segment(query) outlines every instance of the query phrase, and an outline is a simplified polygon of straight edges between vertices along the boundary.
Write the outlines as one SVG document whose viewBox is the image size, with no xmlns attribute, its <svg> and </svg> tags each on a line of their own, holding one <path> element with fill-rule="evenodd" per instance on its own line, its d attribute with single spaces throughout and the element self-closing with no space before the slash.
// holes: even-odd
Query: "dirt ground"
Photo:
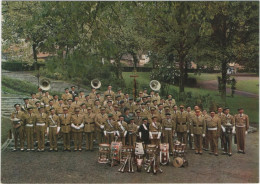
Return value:
<svg viewBox="0 0 260 184">
<path fill-rule="evenodd" d="M 171 163 L 167 166 L 162 166 L 163 173 L 159 173 L 156 175 L 146 173 L 143 169 L 141 173 L 120 173 L 117 171 L 120 166 L 111 167 L 107 165 L 97 163 L 98 151 L 90 152 L 83 151 L 81 152 L 23 152 L 11 152 L 11 148 L 10 146 L 4 151 L 2 151 L 1 159 L 1 182 L 6 183 L 84 183 L 88 182 L 109 183 L 131 183 L 135 182 L 152 183 L 160 183 L 164 182 L 177 183 L 232 183 L 259 183 L 259 136 L 257 131 L 248 135 L 246 139 L 246 154 L 237 154 L 235 145 L 233 145 L 233 156 L 229 157 L 226 155 L 213 156 L 204 151 L 203 155 L 195 155 L 193 150 L 188 150 L 187 158 L 189 162 L 189 166 L 185 168 L 174 168 Z"/>
</svg>

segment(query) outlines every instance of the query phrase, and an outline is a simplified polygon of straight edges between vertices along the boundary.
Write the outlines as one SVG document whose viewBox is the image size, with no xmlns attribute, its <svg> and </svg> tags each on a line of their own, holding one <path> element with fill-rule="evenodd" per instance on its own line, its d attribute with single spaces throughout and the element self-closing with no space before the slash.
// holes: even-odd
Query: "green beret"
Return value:
<svg viewBox="0 0 260 184">
<path fill-rule="evenodd" d="M 113 117 L 113 114 L 109 113 L 108 116 L 109 117 Z"/>
</svg>

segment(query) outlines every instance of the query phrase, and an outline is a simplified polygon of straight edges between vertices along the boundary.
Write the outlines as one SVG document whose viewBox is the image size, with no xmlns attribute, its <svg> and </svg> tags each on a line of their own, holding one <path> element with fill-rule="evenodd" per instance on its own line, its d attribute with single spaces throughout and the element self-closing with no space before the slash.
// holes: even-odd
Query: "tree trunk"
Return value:
<svg viewBox="0 0 260 184">
<path fill-rule="evenodd" d="M 179 91 L 180 93 L 184 92 L 184 61 L 183 57 L 180 57 L 179 66 L 180 71 L 179 82 Z"/>
<path fill-rule="evenodd" d="M 186 85 L 188 78 L 188 62 L 186 59 L 185 63 L 184 74 L 184 81 Z"/>
<path fill-rule="evenodd" d="M 221 68 L 222 72 L 221 87 L 221 96 L 222 100 L 226 103 L 226 90 L 227 74 L 227 63 L 226 61 L 222 61 L 222 66 Z"/>
<path fill-rule="evenodd" d="M 123 79 L 122 70 L 120 61 L 121 57 L 120 57 L 116 59 L 115 58 L 116 70 L 116 75 L 118 79 Z"/>
<path fill-rule="evenodd" d="M 35 44 L 32 45 L 33 53 L 33 57 L 35 62 L 37 62 L 37 50 L 36 49 L 37 45 Z"/>
<path fill-rule="evenodd" d="M 132 52 L 131 55 L 132 53 L 134 65 L 134 69 L 136 69 L 138 61 L 138 59 L 136 53 Z"/>
</svg>

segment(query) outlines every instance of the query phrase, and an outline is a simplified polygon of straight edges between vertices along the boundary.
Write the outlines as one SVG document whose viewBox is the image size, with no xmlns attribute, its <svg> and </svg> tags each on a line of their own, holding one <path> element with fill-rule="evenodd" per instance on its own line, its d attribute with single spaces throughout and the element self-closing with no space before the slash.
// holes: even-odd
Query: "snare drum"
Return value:
<svg viewBox="0 0 260 184">
<path fill-rule="evenodd" d="M 110 144 L 99 144 L 99 155 L 98 162 L 101 163 L 107 163 L 109 162 L 110 148 Z"/>
<path fill-rule="evenodd" d="M 110 158 L 117 161 L 120 161 L 121 152 L 122 146 L 122 142 L 112 142 L 111 145 L 111 151 Z"/>
</svg>

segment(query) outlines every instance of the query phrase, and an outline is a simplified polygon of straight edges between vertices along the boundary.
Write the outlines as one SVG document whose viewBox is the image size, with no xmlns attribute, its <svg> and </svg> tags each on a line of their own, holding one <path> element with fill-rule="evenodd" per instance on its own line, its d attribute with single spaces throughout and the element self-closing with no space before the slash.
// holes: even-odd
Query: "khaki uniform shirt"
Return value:
<svg viewBox="0 0 260 184">
<path fill-rule="evenodd" d="M 18 128 L 19 126 L 24 125 L 23 120 L 24 122 L 24 111 L 23 113 L 20 109 L 20 111 L 17 112 L 17 111 L 12 112 L 11 117 L 11 119 L 17 118 L 21 120 L 22 121 L 16 122 L 12 122 L 12 124 L 14 128 Z"/>
<path fill-rule="evenodd" d="M 131 123 L 129 124 L 128 124 L 127 128 L 130 135 L 132 134 L 136 134 L 138 131 L 138 127 L 135 123 Z"/>
<path fill-rule="evenodd" d="M 33 125 L 34 128 L 36 124 L 36 117 L 34 113 L 31 113 L 31 116 L 29 113 L 25 113 L 27 114 L 24 114 L 24 122 L 25 126 L 28 124 Z"/>
<path fill-rule="evenodd" d="M 231 115 L 230 114 L 226 115 L 224 114 L 222 117 L 222 122 L 221 122 L 224 127 L 229 123 L 232 124 L 233 127 L 235 124 L 234 117 Z"/>
<path fill-rule="evenodd" d="M 135 116 L 134 119 L 136 125 L 140 126 L 142 123 L 142 117 L 141 116 L 137 117 L 139 116 Z"/>
<path fill-rule="evenodd" d="M 112 112 L 113 116 L 113 120 L 115 121 L 118 121 L 119 120 L 119 116 L 123 114 L 119 111 L 114 111 Z"/>
<path fill-rule="evenodd" d="M 238 127 L 244 127 L 246 128 L 246 132 L 249 128 L 249 119 L 248 115 L 244 114 L 240 115 L 241 114 L 236 114 L 235 117 L 235 125 Z"/>
<path fill-rule="evenodd" d="M 96 115 L 92 112 L 90 113 L 86 113 L 84 116 L 84 121 L 85 125 L 84 128 L 84 132 L 89 132 L 87 133 L 94 132 L 95 130 L 95 119 Z"/>
<path fill-rule="evenodd" d="M 94 101 L 91 99 L 87 100 L 85 100 L 81 103 L 85 103 L 87 107 L 91 107 L 91 109 L 94 105 Z"/>
<path fill-rule="evenodd" d="M 48 115 L 47 122 L 48 120 L 48 127 L 54 127 L 55 126 L 60 127 L 60 117 L 57 115 L 56 114 L 52 115 L 50 115 L 52 114 Z"/>
<path fill-rule="evenodd" d="M 64 93 L 63 95 L 62 93 L 62 98 L 65 104 L 67 104 L 67 100 L 69 99 L 73 99 L 72 94 L 68 93 Z"/>
<path fill-rule="evenodd" d="M 206 124 L 205 119 L 201 114 L 200 116 L 196 116 L 192 118 L 191 129 L 191 134 L 194 134 L 201 135 L 206 133 Z"/>
<path fill-rule="evenodd" d="M 95 121 L 96 125 L 96 129 L 98 132 L 102 132 L 104 130 L 102 129 L 101 128 L 100 126 L 103 125 L 105 125 L 106 120 L 108 119 L 108 115 L 107 114 L 103 114 L 103 115 L 100 113 L 96 115 Z"/>
<path fill-rule="evenodd" d="M 35 98 L 33 99 L 29 99 L 29 104 L 34 107 L 37 106 L 34 104 L 38 101 L 41 101 L 39 99 Z"/>
<path fill-rule="evenodd" d="M 84 126 L 84 116 L 80 114 L 75 114 L 71 116 L 71 124 L 76 125 L 74 126 L 79 127 L 82 123 Z M 83 132 L 84 127 L 80 128 L 79 130 L 72 127 L 71 126 L 72 132 Z"/>
<path fill-rule="evenodd" d="M 207 128 L 217 128 L 217 131 L 220 136 L 221 126 L 221 122 L 220 118 L 216 115 L 212 118 L 211 116 L 206 116 L 205 119 L 207 130 L 209 129 Z"/>
<path fill-rule="evenodd" d="M 49 95 L 50 96 L 46 96 L 42 97 L 41 102 L 42 102 L 46 105 L 47 104 L 49 104 L 49 100 L 53 99 L 53 96 Z"/>
<path fill-rule="evenodd" d="M 91 92 L 90 94 L 89 92 L 89 98 L 93 100 L 97 99 L 96 98 L 96 91 L 95 93 Z"/>
<path fill-rule="evenodd" d="M 97 114 L 100 113 L 100 109 L 101 105 L 95 106 L 97 105 L 93 106 L 92 110 L 93 112 L 93 113 Z"/>
<path fill-rule="evenodd" d="M 61 132 L 64 133 L 70 133 L 71 129 L 71 117 L 72 115 L 68 113 L 67 114 L 63 114 L 59 116 L 60 120 L 61 128 Z"/>
<path fill-rule="evenodd" d="M 149 131 L 152 132 L 161 132 L 162 130 L 162 128 L 160 124 L 161 123 L 155 122 L 155 126 L 154 127 L 153 123 L 154 122 L 150 123 L 149 127 Z"/>
<path fill-rule="evenodd" d="M 108 90 L 104 92 L 104 96 L 109 95 L 111 95 L 112 99 L 115 100 L 115 94 L 112 90 L 108 91 Z"/>
<path fill-rule="evenodd" d="M 187 132 L 185 131 L 189 130 L 189 123 L 188 114 L 184 112 L 180 113 L 182 112 L 178 112 L 174 115 L 172 116 L 175 118 L 176 124 L 176 128 L 173 128 L 178 132 Z"/>
<path fill-rule="evenodd" d="M 116 122 L 111 119 L 112 120 L 108 120 L 108 118 L 105 122 L 104 126 L 104 130 L 108 132 L 112 132 L 116 130 Z"/>
<path fill-rule="evenodd" d="M 57 105 L 55 109 L 56 109 L 56 111 L 57 115 L 62 114 L 63 114 L 63 107 L 67 105 L 63 104 L 60 104 L 58 105 Z"/>
<path fill-rule="evenodd" d="M 127 125 L 128 124 L 124 121 L 121 122 L 122 121 L 118 121 L 117 123 L 116 121 L 116 130 L 119 131 L 120 134 L 122 134 L 129 129 L 126 128 L 128 128 Z M 120 122 L 121 123 L 122 126 L 120 126 Z"/>
<path fill-rule="evenodd" d="M 46 128 L 47 126 L 47 114 L 45 113 L 37 113 L 36 116 L 36 126 L 38 122 L 39 123 L 45 123 Z"/>
<path fill-rule="evenodd" d="M 175 122 L 173 119 L 169 118 L 169 119 L 166 118 L 162 120 L 162 130 L 163 132 L 168 131 L 169 131 L 169 130 L 173 132 L 175 127 L 176 127 Z"/>
</svg>

